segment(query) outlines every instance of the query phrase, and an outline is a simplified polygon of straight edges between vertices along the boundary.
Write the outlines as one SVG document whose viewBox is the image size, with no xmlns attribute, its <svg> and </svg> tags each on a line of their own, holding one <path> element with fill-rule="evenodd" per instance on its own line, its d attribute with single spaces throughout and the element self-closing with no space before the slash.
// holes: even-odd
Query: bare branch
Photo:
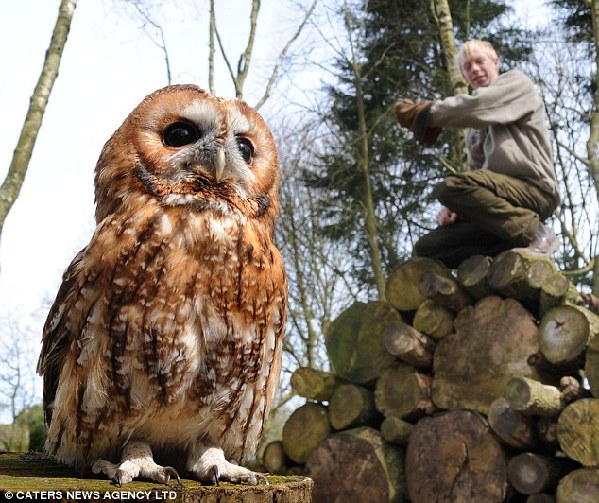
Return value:
<svg viewBox="0 0 599 503">
<path fill-rule="evenodd" d="M 214 41 L 216 27 L 215 16 L 215 5 L 214 0 L 210 0 L 210 16 L 209 39 L 209 91 L 213 94 L 215 93 L 214 78 L 214 73 L 215 71 L 214 66 L 215 44 L 215 39 Z"/>
<path fill-rule="evenodd" d="M 250 16 L 250 30 L 247 44 L 245 50 L 240 57 L 237 68 L 238 71 L 236 89 L 239 90 L 238 96 L 242 96 L 244 84 L 248 74 L 253 50 L 255 37 L 257 26 L 257 20 L 260 8 L 260 0 L 252 0 L 252 8 Z"/>
<path fill-rule="evenodd" d="M 215 24 L 214 30 L 220 51 L 222 56 L 229 71 L 230 76 L 235 88 L 236 95 L 240 97 L 242 93 L 240 88 L 239 90 L 237 79 L 230 62 L 228 58 L 221 39 L 218 29 Z"/>
<path fill-rule="evenodd" d="M 165 40 L 163 27 L 152 19 L 149 12 L 142 7 L 142 2 L 138 0 L 130 0 L 131 5 L 133 6 L 144 22 L 143 27 L 144 31 L 148 36 L 149 40 L 163 52 L 167 75 L 167 82 L 170 86 L 172 82 L 172 75 L 169 55 Z M 147 29 L 147 25 L 149 25 L 155 29 L 158 33 L 159 41 L 155 40 L 153 34 Z"/>
<path fill-rule="evenodd" d="M 299 37 L 316 7 L 318 0 L 314 0 L 311 6 L 306 13 L 303 19 L 295 33 L 286 43 L 281 51 L 273 69 L 269 80 L 267 84 L 263 96 L 254 107 L 257 111 L 261 108 L 270 96 L 274 84 L 278 76 L 279 70 L 286 55 L 293 44 Z"/>
</svg>

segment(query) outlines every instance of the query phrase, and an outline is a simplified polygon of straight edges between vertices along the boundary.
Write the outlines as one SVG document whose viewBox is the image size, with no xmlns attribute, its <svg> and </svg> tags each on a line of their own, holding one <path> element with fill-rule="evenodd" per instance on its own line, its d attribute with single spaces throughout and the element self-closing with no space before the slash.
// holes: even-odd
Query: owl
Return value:
<svg viewBox="0 0 599 503">
<path fill-rule="evenodd" d="M 67 270 L 44 326 L 38 371 L 43 377 L 44 412 L 48 431 L 47 450 L 58 461 L 108 476 L 120 485 L 139 477 L 166 483 L 181 472 L 203 481 L 227 481 L 254 484 L 268 479 L 239 465 L 255 452 L 279 380 L 287 298 L 286 278 L 282 259 L 272 237 L 278 212 L 279 161 L 273 137 L 262 117 L 240 99 L 220 99 L 194 85 L 171 85 L 149 95 L 135 108 L 103 147 L 95 172 L 96 228 L 89 244 L 77 254 Z"/>
</svg>

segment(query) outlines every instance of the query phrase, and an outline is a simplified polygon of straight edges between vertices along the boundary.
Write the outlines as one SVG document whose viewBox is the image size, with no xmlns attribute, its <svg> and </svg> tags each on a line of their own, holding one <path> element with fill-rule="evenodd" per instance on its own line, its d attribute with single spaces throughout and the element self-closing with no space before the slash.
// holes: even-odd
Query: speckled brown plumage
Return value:
<svg viewBox="0 0 599 503">
<path fill-rule="evenodd" d="M 138 441 L 149 445 L 159 463 L 163 458 L 203 480 L 214 476 L 252 483 L 257 479 L 212 453 L 221 448 L 226 458 L 239 463 L 254 453 L 280 375 L 282 339 L 286 312 L 286 281 L 281 257 L 272 239 L 278 208 L 279 165 L 273 138 L 261 117 L 241 100 L 221 100 L 194 86 L 168 86 L 145 98 L 105 145 L 95 170 L 97 227 L 88 245 L 77 255 L 65 273 L 62 284 L 45 325 L 38 370 L 44 377 L 44 406 L 48 428 L 48 452 L 60 461 L 81 466 L 100 460 L 118 464 L 125 444 Z"/>
</svg>

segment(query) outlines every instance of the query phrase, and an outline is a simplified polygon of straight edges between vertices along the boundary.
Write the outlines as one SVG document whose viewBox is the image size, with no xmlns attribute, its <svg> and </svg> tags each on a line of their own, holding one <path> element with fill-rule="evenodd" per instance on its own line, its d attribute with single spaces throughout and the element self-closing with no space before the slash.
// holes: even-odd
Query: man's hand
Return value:
<svg viewBox="0 0 599 503">
<path fill-rule="evenodd" d="M 411 100 L 407 99 L 400 99 L 395 104 L 395 112 L 397 120 L 402 126 L 413 132 L 416 130 L 418 116 L 424 111 L 429 109 L 432 104 L 432 101 L 423 101 L 419 103 L 415 103 Z"/>
<path fill-rule="evenodd" d="M 443 207 L 440 211 L 437 217 L 438 224 L 442 226 L 454 223 L 457 217 L 457 214 L 446 207 Z"/>
<path fill-rule="evenodd" d="M 441 128 L 428 127 L 430 109 L 432 105 L 432 101 L 426 100 L 419 103 L 415 103 L 411 100 L 407 99 L 400 99 L 395 104 L 395 112 L 397 120 L 402 126 L 413 132 L 415 137 L 422 146 L 432 146 L 441 132 Z"/>
</svg>

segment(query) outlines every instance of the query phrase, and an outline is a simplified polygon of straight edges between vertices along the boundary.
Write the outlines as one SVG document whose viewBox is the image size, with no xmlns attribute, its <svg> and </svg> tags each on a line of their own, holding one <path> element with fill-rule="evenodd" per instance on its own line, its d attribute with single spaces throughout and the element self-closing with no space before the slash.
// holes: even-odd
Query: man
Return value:
<svg viewBox="0 0 599 503">
<path fill-rule="evenodd" d="M 412 131 L 419 142 L 426 146 L 432 145 L 443 127 L 468 128 L 466 138 L 470 171 L 450 175 L 436 187 L 436 196 L 444 206 L 438 217 L 439 227 L 422 237 L 415 245 L 415 255 L 440 259 L 447 267 L 455 268 L 464 260 L 474 254 L 494 255 L 512 248 L 523 248 L 532 253 L 552 254 L 558 246 L 558 239 L 543 223 L 555 210 L 559 202 L 557 183 L 551 155 L 544 105 L 531 80 L 517 69 L 499 74 L 500 61 L 492 45 L 479 39 L 465 42 L 459 51 L 458 60 L 463 77 L 473 89 L 473 94 L 452 96 L 440 101 L 415 103 L 409 100 L 401 100 L 396 103 L 395 110 L 398 122 Z"/>
</svg>

